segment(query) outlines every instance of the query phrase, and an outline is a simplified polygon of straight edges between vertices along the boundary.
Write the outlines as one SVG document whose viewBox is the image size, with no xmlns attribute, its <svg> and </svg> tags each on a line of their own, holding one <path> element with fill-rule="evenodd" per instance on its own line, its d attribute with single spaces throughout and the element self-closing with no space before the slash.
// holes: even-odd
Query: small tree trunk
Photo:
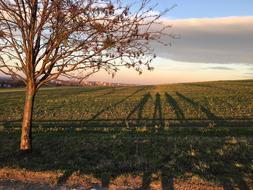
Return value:
<svg viewBox="0 0 253 190">
<path fill-rule="evenodd" d="M 27 84 L 26 97 L 24 109 L 22 127 L 21 137 L 20 150 L 23 152 L 30 152 L 32 149 L 32 121 L 33 109 L 35 93 L 35 89 L 33 84 Z"/>
</svg>

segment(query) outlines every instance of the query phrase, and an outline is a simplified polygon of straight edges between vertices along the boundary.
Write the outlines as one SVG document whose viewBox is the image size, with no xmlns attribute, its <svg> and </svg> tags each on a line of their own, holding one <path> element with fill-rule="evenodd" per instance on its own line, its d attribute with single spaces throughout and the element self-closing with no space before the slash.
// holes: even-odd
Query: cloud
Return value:
<svg viewBox="0 0 253 190">
<path fill-rule="evenodd" d="M 158 56 L 178 61 L 201 63 L 242 63 L 253 64 L 253 16 L 251 17 L 229 17 L 225 18 L 203 19 L 166 20 L 162 23 L 172 25 L 173 33 L 180 35 L 180 39 L 171 39 L 168 37 L 162 37 L 162 42 L 172 42 L 172 47 L 166 48 L 159 44 L 153 44 L 153 45 Z"/>
<path fill-rule="evenodd" d="M 232 68 L 221 66 L 216 66 L 214 67 L 209 67 L 204 69 L 218 70 L 235 70 Z"/>
</svg>

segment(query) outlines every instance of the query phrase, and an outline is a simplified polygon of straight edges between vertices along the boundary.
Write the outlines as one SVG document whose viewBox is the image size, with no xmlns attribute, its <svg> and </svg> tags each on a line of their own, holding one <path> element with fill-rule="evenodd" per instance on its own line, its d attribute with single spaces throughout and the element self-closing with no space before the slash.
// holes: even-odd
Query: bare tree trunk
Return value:
<svg viewBox="0 0 253 190">
<path fill-rule="evenodd" d="M 30 152 L 32 149 L 32 121 L 33 109 L 35 93 L 35 89 L 34 84 L 30 83 L 28 84 L 27 85 L 26 94 L 26 98 L 25 103 L 23 116 L 22 129 L 21 137 L 20 150 L 24 152 Z"/>
</svg>

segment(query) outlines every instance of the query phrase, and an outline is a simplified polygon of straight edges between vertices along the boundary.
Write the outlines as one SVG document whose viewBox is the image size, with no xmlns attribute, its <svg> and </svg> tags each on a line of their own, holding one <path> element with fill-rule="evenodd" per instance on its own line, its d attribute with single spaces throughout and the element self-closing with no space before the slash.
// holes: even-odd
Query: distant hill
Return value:
<svg viewBox="0 0 253 190">
<path fill-rule="evenodd" d="M 59 86 L 134 86 L 136 85 L 130 84 L 114 83 L 98 81 L 84 81 L 80 83 L 79 81 L 69 80 L 54 80 L 56 81 L 52 81 L 46 84 L 45 86 L 52 86 L 50 87 Z M 26 85 L 20 80 L 3 77 L 0 77 L 0 88 L 8 88 L 19 87 L 23 87 Z"/>
<path fill-rule="evenodd" d="M 23 87 L 26 85 L 22 82 L 24 81 L 8 78 L 4 77 L 0 77 L 0 88 L 6 88 L 19 87 Z"/>
</svg>

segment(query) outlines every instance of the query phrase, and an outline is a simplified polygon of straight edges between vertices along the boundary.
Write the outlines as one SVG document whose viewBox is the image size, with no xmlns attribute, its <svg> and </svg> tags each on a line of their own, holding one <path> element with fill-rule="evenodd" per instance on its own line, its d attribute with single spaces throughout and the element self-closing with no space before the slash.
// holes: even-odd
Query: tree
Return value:
<svg viewBox="0 0 253 190">
<path fill-rule="evenodd" d="M 124 5 L 118 0 L 115 3 L 110 0 L 4 0 L 0 0 L 0 71 L 14 78 L 22 80 L 26 85 L 26 97 L 23 116 L 20 151 L 32 151 L 32 120 L 34 100 L 37 91 L 43 84 L 61 77 L 75 78 L 81 81 L 102 69 L 113 75 L 118 71 L 119 67 L 123 66 L 128 68 L 132 68 L 141 73 L 144 65 L 148 70 L 153 68 L 149 65 L 155 56 L 153 50 L 150 46 L 150 41 L 159 41 L 160 36 L 162 35 L 167 27 L 151 27 L 154 25 L 159 25 L 159 19 L 162 14 L 155 14 L 149 0 L 142 0 L 138 5 L 138 9 L 129 5 Z"/>
</svg>

